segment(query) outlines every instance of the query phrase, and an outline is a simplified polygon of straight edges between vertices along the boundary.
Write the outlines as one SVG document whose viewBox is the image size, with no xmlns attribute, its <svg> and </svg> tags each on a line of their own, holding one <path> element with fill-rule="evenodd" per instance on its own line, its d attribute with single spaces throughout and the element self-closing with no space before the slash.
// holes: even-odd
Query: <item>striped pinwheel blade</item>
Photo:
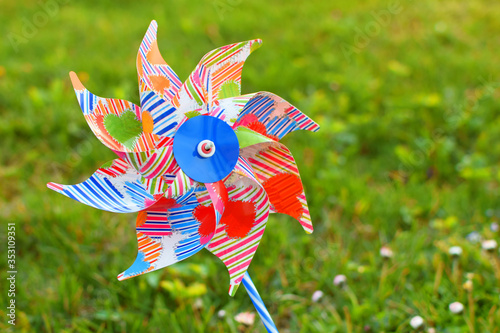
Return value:
<svg viewBox="0 0 500 333">
<path fill-rule="evenodd" d="M 271 205 L 271 212 L 276 213 L 283 213 L 288 215 L 297 219 L 307 233 L 313 233 L 313 228 L 304 190 L 297 165 L 291 153 L 283 144 L 276 142 L 270 143 L 262 143 L 246 147 L 241 150 L 241 156 L 248 160 L 259 181 L 263 186 L 269 197 Z"/>
<path fill-rule="evenodd" d="M 156 93 L 158 97 L 168 102 L 176 95 L 182 84 L 178 76 L 168 64 L 164 60 L 159 51 L 157 40 L 157 22 L 153 20 L 150 24 L 141 44 L 137 56 L 137 66 L 139 85 L 139 91 L 141 98 L 141 105 L 144 105 L 143 100 L 147 94 L 152 91 Z"/>
<path fill-rule="evenodd" d="M 214 183 L 205 183 L 205 191 L 198 191 L 197 194 L 198 199 L 202 206 L 198 207 L 194 214 L 195 218 L 201 223 L 200 230 L 205 244 L 209 242 L 213 237 L 223 215 L 228 202 L 228 193 L 223 181 L 222 180 Z M 211 213 L 215 211 L 215 215 Z"/>
<path fill-rule="evenodd" d="M 245 106 L 248 102 L 255 94 L 251 93 L 251 94 L 242 95 L 240 96 L 230 97 L 214 101 L 214 104 L 212 108 L 209 112 L 209 115 L 225 121 L 228 125 L 232 127 L 236 121 L 239 115 Z"/>
<path fill-rule="evenodd" d="M 173 100 L 173 104 L 183 113 L 198 109 L 205 105 L 206 109 L 200 113 L 207 114 L 209 110 L 213 108 L 213 103 L 218 100 L 237 96 L 241 94 L 241 75 L 243 64 L 252 51 L 258 48 L 261 44 L 261 40 L 257 39 L 228 45 L 216 49 L 206 54 L 180 89 L 177 95 Z"/>
<path fill-rule="evenodd" d="M 197 189 L 194 186 L 184 193 L 174 198 L 170 197 L 165 197 L 161 199 L 153 206 L 144 211 L 139 212 L 136 224 L 136 229 L 138 245 L 138 253 L 135 261 L 132 266 L 118 276 L 118 280 L 122 280 L 166 267 L 185 259 L 200 251 L 207 244 L 203 242 L 202 237 L 199 232 L 200 226 L 200 222 L 195 219 L 193 212 L 200 204 L 197 199 L 196 194 Z"/>
<path fill-rule="evenodd" d="M 219 224 L 215 235 L 206 248 L 223 261 L 227 268 L 230 276 L 229 294 L 233 297 L 248 268 L 259 245 L 267 223 L 269 212 L 269 201 L 264 189 L 255 177 L 250 166 L 247 161 L 240 157 L 234 171 L 225 183 L 228 188 L 229 199 L 223 216 Z"/>
<path fill-rule="evenodd" d="M 74 72 L 70 72 L 70 76 L 77 98 L 86 120 L 89 126 L 97 138 L 106 146 L 119 154 L 121 152 L 137 152 L 150 150 L 155 148 L 155 143 L 158 139 L 147 127 L 143 127 L 143 122 L 141 110 L 138 106 L 128 101 L 118 99 L 104 98 L 94 95 L 84 87 Z"/>
<path fill-rule="evenodd" d="M 152 21 L 144 37 L 139 49 L 137 57 L 137 66 L 142 114 L 146 127 L 153 134 L 168 138 L 172 138 L 175 133 L 175 129 L 180 122 L 185 118 L 184 114 L 180 112 L 172 104 L 172 99 L 178 92 L 181 86 L 181 82 L 176 74 L 168 64 L 163 59 L 159 51 L 157 41 L 157 25 L 156 21 Z"/>
<path fill-rule="evenodd" d="M 243 125 L 249 128 L 267 136 L 274 140 L 278 141 L 287 134 L 293 131 L 301 129 L 315 132 L 319 129 L 319 125 L 288 102 L 276 95 L 268 92 L 259 92 L 251 98 L 239 115 L 234 127 Z"/>
<path fill-rule="evenodd" d="M 172 146 L 167 146 L 165 147 L 145 152 L 129 153 L 123 154 L 123 159 L 127 161 L 131 165 L 144 177 L 144 181 L 152 184 L 159 182 L 161 187 L 165 182 L 168 186 L 173 182 L 180 168 L 174 157 Z"/>
<path fill-rule="evenodd" d="M 161 196 L 152 189 L 143 184 L 141 175 L 131 166 L 125 161 L 121 159 L 115 159 L 102 166 L 88 179 L 80 184 L 72 185 L 63 185 L 55 183 L 48 183 L 47 186 L 51 189 L 77 201 L 96 208 L 108 211 L 122 213 L 138 212 L 152 206 Z"/>
<path fill-rule="evenodd" d="M 155 205 L 139 213 L 136 224 L 136 229 L 138 244 L 138 253 L 135 261 L 132 266 L 118 276 L 118 280 L 123 280 L 168 266 L 185 259 L 200 251 L 212 239 L 227 202 L 227 191 L 222 181 L 208 184 L 204 187 L 193 181 L 180 170 L 165 194 L 164 198 L 160 199 Z M 214 202 L 206 206 L 201 204 L 200 200 L 206 203 Z"/>
</svg>

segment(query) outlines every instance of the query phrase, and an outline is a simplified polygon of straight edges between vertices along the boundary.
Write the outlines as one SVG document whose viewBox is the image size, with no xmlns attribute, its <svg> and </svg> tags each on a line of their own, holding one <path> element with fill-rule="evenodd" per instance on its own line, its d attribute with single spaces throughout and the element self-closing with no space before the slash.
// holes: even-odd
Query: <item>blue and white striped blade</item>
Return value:
<svg viewBox="0 0 500 333">
<path fill-rule="evenodd" d="M 118 280 L 123 280 L 166 267 L 190 257 L 205 247 L 206 243 L 200 233 L 200 226 L 202 222 L 195 217 L 195 210 L 201 206 L 196 196 L 197 189 L 193 187 L 183 194 L 175 198 L 165 197 L 159 200 L 156 204 L 144 211 L 140 212 L 137 218 L 136 227 L 138 246 L 137 258 L 130 268 L 118 275 Z"/>
<path fill-rule="evenodd" d="M 260 128 L 260 133 L 272 138 L 278 141 L 290 132 L 301 129 L 315 132 L 319 130 L 319 125 L 295 107 L 285 100 L 275 94 L 268 92 L 259 92 L 254 95 L 247 103 L 239 115 L 234 127 L 242 126 L 246 126 L 252 129 L 252 126 L 260 125 L 260 127 L 264 126 L 265 128 Z"/>
<path fill-rule="evenodd" d="M 145 91 L 141 93 L 141 108 L 143 112 L 146 111 L 150 114 L 153 124 L 152 133 L 158 135 L 166 137 L 174 137 L 176 126 L 185 118 L 184 114 L 180 113 L 174 105 L 164 99 L 154 91 Z"/>
<path fill-rule="evenodd" d="M 125 161 L 121 159 L 115 159 L 99 168 L 90 178 L 79 184 L 73 185 L 64 185 L 51 182 L 47 184 L 49 188 L 66 196 L 89 206 L 103 210 L 120 213 L 126 213 L 137 212 L 145 209 L 152 205 L 157 201 L 155 198 L 141 181 L 141 175 L 131 166 Z"/>
</svg>

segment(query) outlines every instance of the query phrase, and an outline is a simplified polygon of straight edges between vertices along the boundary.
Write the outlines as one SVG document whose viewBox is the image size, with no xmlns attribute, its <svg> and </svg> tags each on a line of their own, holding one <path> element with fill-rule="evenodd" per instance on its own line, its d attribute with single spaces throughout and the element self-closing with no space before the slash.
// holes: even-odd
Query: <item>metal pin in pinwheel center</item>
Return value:
<svg viewBox="0 0 500 333">
<path fill-rule="evenodd" d="M 174 157 L 184 173 L 192 179 L 199 182 L 208 183 L 216 182 L 226 177 L 234 168 L 237 162 L 239 155 L 239 143 L 236 135 L 233 129 L 226 123 L 222 120 L 211 116 L 197 116 L 186 121 L 177 131 L 174 137 L 173 147 Z"/>
</svg>

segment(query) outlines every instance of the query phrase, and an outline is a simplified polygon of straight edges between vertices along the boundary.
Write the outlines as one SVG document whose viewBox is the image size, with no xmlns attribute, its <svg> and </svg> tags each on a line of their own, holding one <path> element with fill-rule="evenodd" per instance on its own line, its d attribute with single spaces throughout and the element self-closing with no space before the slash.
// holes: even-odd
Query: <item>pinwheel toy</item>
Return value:
<svg viewBox="0 0 500 333">
<path fill-rule="evenodd" d="M 240 95 L 241 70 L 245 60 L 262 43 L 258 39 L 224 46 L 207 53 L 183 84 L 159 53 L 156 34 L 158 24 L 152 21 L 139 48 L 137 62 L 140 99 L 140 107 L 125 100 L 97 97 L 84 87 L 73 71 L 70 75 L 81 109 L 91 129 L 101 142 L 117 154 L 117 158 L 103 165 L 87 181 L 74 185 L 47 184 L 49 188 L 87 205 L 104 210 L 121 213 L 138 212 L 136 223 L 138 253 L 135 262 L 117 278 L 122 280 L 163 268 L 187 258 L 204 248 L 220 258 L 228 269 L 230 278 L 229 294 L 233 296 L 242 281 L 267 329 L 273 332 L 277 330 L 249 276 L 247 270 L 263 236 L 269 213 L 284 213 L 297 219 L 308 234 L 313 230 L 306 199 L 297 166 L 290 152 L 279 140 L 288 133 L 300 129 L 317 131 L 319 126 L 295 107 L 273 93 L 265 92 Z"/>
</svg>

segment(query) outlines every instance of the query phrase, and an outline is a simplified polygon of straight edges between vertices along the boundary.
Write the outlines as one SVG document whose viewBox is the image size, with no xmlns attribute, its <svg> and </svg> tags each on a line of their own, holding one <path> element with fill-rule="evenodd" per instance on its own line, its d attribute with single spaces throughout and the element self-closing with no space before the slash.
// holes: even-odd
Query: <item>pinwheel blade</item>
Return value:
<svg viewBox="0 0 500 333">
<path fill-rule="evenodd" d="M 182 83 L 177 75 L 169 65 L 164 60 L 159 51 L 157 40 L 157 22 L 153 20 L 150 24 L 141 44 L 137 56 L 137 67 L 139 83 L 139 90 L 141 98 L 141 105 L 144 105 L 144 99 L 147 95 L 146 93 L 153 91 L 161 98 L 167 102 L 170 102 L 180 88 Z"/>
<path fill-rule="evenodd" d="M 159 51 L 157 41 L 157 25 L 156 21 L 152 21 L 145 35 L 138 52 L 137 59 L 137 67 L 139 82 L 139 89 L 143 121 L 147 129 L 152 133 L 156 135 L 168 138 L 172 138 L 175 133 L 175 128 L 185 117 L 183 113 L 179 112 L 177 108 L 172 105 L 172 100 L 179 90 L 181 86 L 181 82 L 178 77 L 172 69 L 163 59 Z M 161 147 L 165 144 L 157 144 L 157 147 Z"/>
<path fill-rule="evenodd" d="M 201 223 L 195 218 L 194 212 L 200 205 L 196 196 L 196 188 L 193 187 L 183 194 L 175 198 L 167 197 L 162 198 L 153 206 L 144 211 L 139 212 L 136 224 L 136 229 L 138 245 L 138 253 L 135 261 L 130 268 L 118 275 L 118 280 L 123 280 L 152 271 L 166 267 L 185 259 L 200 251 L 206 244 L 200 234 Z"/>
<path fill-rule="evenodd" d="M 136 229 L 138 244 L 138 254 L 132 266 L 118 276 L 118 280 L 123 280 L 168 266 L 185 259 L 200 251 L 212 239 L 221 216 L 227 203 L 227 190 L 222 182 L 210 183 L 204 187 L 193 181 L 180 170 L 167 190 L 164 197 L 153 206 L 144 211 L 140 212 L 137 218 Z M 205 205 L 200 204 L 201 200 Z"/>
<path fill-rule="evenodd" d="M 259 92 L 252 97 L 241 112 L 234 126 L 245 126 L 271 138 L 276 141 L 278 141 L 287 134 L 293 131 L 301 129 L 315 132 L 319 130 L 319 125 L 292 105 L 277 95 L 267 92 Z"/>
<path fill-rule="evenodd" d="M 263 143 L 250 146 L 241 150 L 241 156 L 248 160 L 259 181 L 263 186 L 268 194 L 271 205 L 271 212 L 278 213 L 284 213 L 297 219 L 307 233 L 313 233 L 313 228 L 309 211 L 305 195 L 298 168 L 294 159 L 290 151 L 283 144 L 276 142 L 271 143 Z"/>
<path fill-rule="evenodd" d="M 124 154 L 123 159 L 127 161 L 131 165 L 147 180 L 153 180 L 159 178 L 163 179 L 169 186 L 174 180 L 176 175 L 180 169 L 174 157 L 172 146 L 167 146 L 165 147 L 145 152 L 129 153 Z"/>
<path fill-rule="evenodd" d="M 222 180 L 212 183 L 206 183 L 206 189 L 210 197 L 211 203 L 213 207 L 215 214 L 215 228 L 213 229 L 214 233 L 218 225 L 225 211 L 226 206 L 228 201 L 228 194 L 227 189 L 223 181 Z M 211 233 L 207 239 L 213 237 L 213 233 Z"/>
<path fill-rule="evenodd" d="M 252 51 L 260 46 L 261 40 L 257 39 L 238 43 L 232 44 L 221 47 L 210 52 L 205 55 L 186 81 L 182 86 L 173 101 L 174 106 L 178 107 L 181 112 L 184 113 L 206 106 L 207 111 L 205 111 L 201 114 L 207 114 L 212 108 L 214 101 L 226 98 L 238 96 L 241 92 L 241 75 L 243 64 Z"/>
<path fill-rule="evenodd" d="M 180 169 L 175 176 L 174 181 L 169 184 L 168 188 L 165 193 L 165 196 L 168 197 L 173 198 L 181 196 L 185 194 L 189 191 L 194 187 L 198 187 L 197 192 L 201 192 L 200 188 L 202 187 L 200 184 L 194 181 L 190 178 Z"/>
<path fill-rule="evenodd" d="M 122 159 L 116 159 L 107 163 L 100 168 L 88 179 L 80 184 L 72 185 L 64 185 L 51 182 L 47 184 L 49 188 L 68 197 L 92 207 L 112 212 L 123 213 L 137 212 L 145 209 L 153 205 L 162 195 L 155 193 L 154 187 L 150 188 L 143 184 L 141 175 L 137 173 L 135 169 Z"/>
<path fill-rule="evenodd" d="M 269 211 L 269 201 L 265 191 L 256 178 L 248 162 L 240 158 L 232 175 L 224 182 L 228 188 L 228 200 L 224 214 L 219 224 L 215 235 L 206 248 L 223 261 L 227 268 L 230 276 L 230 283 L 229 294 L 233 297 L 248 268 L 259 245 L 267 223 Z"/>
<path fill-rule="evenodd" d="M 228 125 L 232 127 L 238 118 L 239 115 L 245 106 L 248 102 L 255 94 L 251 93 L 252 94 L 240 95 L 242 96 L 231 97 L 213 101 L 212 109 L 209 111 L 209 115 L 225 121 Z"/>
<path fill-rule="evenodd" d="M 116 152 L 135 152 L 146 151 L 155 148 L 155 143 L 158 139 L 143 123 L 141 110 L 137 105 L 125 100 L 106 98 L 100 97 L 93 94 L 84 87 L 74 72 L 70 72 L 70 76 L 77 98 L 86 120 L 89 126 L 97 138 L 106 146 Z"/>
</svg>

